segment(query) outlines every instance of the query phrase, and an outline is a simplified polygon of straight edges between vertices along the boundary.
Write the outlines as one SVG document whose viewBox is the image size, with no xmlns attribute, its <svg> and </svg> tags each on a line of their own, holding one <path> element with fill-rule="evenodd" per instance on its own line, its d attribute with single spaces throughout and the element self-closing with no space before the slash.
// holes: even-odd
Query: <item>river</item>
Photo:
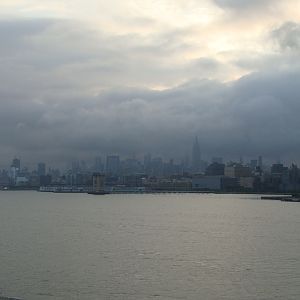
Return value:
<svg viewBox="0 0 300 300">
<path fill-rule="evenodd" d="M 29 191 L 2 191 L 0 195 L 0 295 L 32 300 L 75 299 L 85 300 L 108 299 L 201 299 L 209 300 L 300 299 L 300 203 L 285 203 L 278 201 L 261 200 L 255 195 L 174 194 L 108 195 L 98 196 L 83 194 L 66 194 L 44 193 Z"/>
</svg>

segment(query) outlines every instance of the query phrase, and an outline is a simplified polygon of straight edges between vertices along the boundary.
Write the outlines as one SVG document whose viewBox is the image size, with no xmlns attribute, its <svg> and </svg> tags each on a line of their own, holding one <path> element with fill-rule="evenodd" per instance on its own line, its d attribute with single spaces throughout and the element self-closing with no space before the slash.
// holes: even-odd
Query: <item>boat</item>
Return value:
<svg viewBox="0 0 300 300">
<path fill-rule="evenodd" d="M 24 299 L 13 297 L 9 297 L 1 296 L 0 294 L 0 300 L 22 300 Z"/>
<path fill-rule="evenodd" d="M 96 195 L 102 195 L 109 194 L 109 192 L 103 191 L 91 191 L 86 193 L 89 193 L 87 194 Z"/>
<path fill-rule="evenodd" d="M 281 200 L 281 201 L 286 202 L 300 202 L 300 198 L 298 197 L 283 197 Z"/>
<path fill-rule="evenodd" d="M 283 196 L 261 196 L 261 199 L 264 200 L 282 200 Z"/>
</svg>

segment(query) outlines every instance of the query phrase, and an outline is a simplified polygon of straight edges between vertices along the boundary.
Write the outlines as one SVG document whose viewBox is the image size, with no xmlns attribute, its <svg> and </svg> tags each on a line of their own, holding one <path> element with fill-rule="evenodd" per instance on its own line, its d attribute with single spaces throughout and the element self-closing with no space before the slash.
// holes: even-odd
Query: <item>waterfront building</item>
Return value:
<svg viewBox="0 0 300 300">
<path fill-rule="evenodd" d="M 248 167 L 244 166 L 240 164 L 231 164 L 233 165 L 226 166 L 224 171 L 224 175 L 227 177 L 235 178 L 246 177 L 251 177 L 252 175 L 251 169 Z"/>
<path fill-rule="evenodd" d="M 29 179 L 27 177 L 23 176 L 17 176 L 15 181 L 15 185 L 18 186 L 27 186 L 29 183 Z"/>
<path fill-rule="evenodd" d="M 143 184 L 143 179 L 145 178 L 145 174 L 133 174 L 129 175 L 126 175 L 122 177 L 122 184 L 127 187 L 141 187 Z"/>
<path fill-rule="evenodd" d="M 0 172 L 0 188 L 5 187 L 7 187 L 9 184 L 10 183 L 8 173 L 7 171 L 3 170 L 4 171 Z"/>
<path fill-rule="evenodd" d="M 47 186 L 51 185 L 52 179 L 51 175 L 47 174 L 49 175 L 43 175 L 39 177 L 39 185 L 42 186 Z"/>
<path fill-rule="evenodd" d="M 210 164 L 206 169 L 205 175 L 206 174 L 208 176 L 219 176 L 217 175 L 221 176 L 225 174 L 224 173 L 225 165 L 220 163 L 215 162 L 215 163 Z"/>
<path fill-rule="evenodd" d="M 92 192 L 95 193 L 103 193 L 104 191 L 105 179 L 105 175 L 100 173 L 94 173 L 92 179 Z"/>
<path fill-rule="evenodd" d="M 221 190 L 222 184 L 222 176 L 197 176 L 192 178 L 192 189 L 195 190 L 213 190 L 213 191 L 217 190 Z"/>
<path fill-rule="evenodd" d="M 240 188 L 240 187 L 239 183 L 238 178 L 230 177 L 222 177 L 221 180 L 221 187 L 222 191 L 230 192 L 239 190 Z"/>
<path fill-rule="evenodd" d="M 239 183 L 240 187 L 241 187 L 245 189 L 252 190 L 254 186 L 254 182 L 255 178 L 253 177 L 240 177 L 239 179 Z"/>
<path fill-rule="evenodd" d="M 192 187 L 191 181 L 188 179 L 182 179 L 180 180 L 178 179 L 162 178 L 154 181 L 149 181 L 146 185 L 146 186 L 148 190 L 157 191 L 190 191 Z"/>
</svg>

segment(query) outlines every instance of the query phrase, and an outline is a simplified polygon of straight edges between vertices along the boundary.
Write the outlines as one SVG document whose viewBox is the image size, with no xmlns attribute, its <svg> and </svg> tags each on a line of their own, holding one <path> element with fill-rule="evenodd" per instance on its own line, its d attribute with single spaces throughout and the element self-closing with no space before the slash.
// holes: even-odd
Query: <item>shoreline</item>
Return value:
<svg viewBox="0 0 300 300">
<path fill-rule="evenodd" d="M 105 191 L 105 194 L 171 194 L 169 193 L 176 194 L 217 194 L 224 195 L 231 194 L 252 195 L 275 196 L 292 196 L 293 192 L 281 192 L 283 193 L 275 192 L 259 192 L 237 191 L 184 191 L 164 190 L 153 190 L 149 191 Z M 40 192 L 39 188 L 11 188 L 9 189 L 1 189 L 0 191 L 8 192 L 19 191 L 35 191 L 43 193 L 55 193 L 60 194 L 58 193 L 67 194 L 65 193 L 72 194 L 92 194 L 91 192 L 85 191 L 49 191 L 45 190 Z"/>
</svg>

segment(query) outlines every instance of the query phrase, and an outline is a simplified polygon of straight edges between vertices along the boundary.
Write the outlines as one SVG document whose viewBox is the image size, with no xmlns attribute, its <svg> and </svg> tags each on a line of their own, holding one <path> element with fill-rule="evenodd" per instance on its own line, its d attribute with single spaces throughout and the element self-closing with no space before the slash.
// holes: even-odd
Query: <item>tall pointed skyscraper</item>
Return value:
<svg viewBox="0 0 300 300">
<path fill-rule="evenodd" d="M 193 144 L 192 155 L 192 170 L 195 172 L 199 172 L 201 169 L 201 155 L 200 148 L 198 140 L 198 137 L 196 136 Z"/>
</svg>

